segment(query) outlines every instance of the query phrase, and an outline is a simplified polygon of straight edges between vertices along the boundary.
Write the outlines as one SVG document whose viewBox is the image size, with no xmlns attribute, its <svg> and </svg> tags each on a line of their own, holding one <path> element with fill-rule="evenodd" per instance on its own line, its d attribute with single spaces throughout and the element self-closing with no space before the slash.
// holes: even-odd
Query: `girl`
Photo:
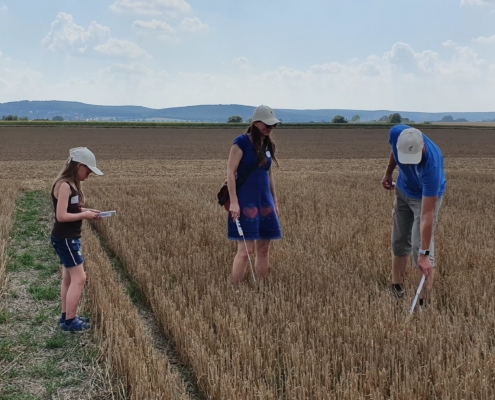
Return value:
<svg viewBox="0 0 495 400">
<path fill-rule="evenodd" d="M 82 208 L 81 203 L 85 200 L 81 187 L 81 182 L 87 179 L 92 172 L 98 175 L 104 175 L 96 166 L 95 155 L 85 147 L 79 147 L 70 150 L 70 154 L 67 164 L 54 182 L 51 193 L 55 214 L 55 222 L 51 234 L 51 242 L 62 264 L 62 278 L 61 291 L 62 313 L 60 323 L 62 330 L 70 332 L 83 332 L 90 329 L 90 325 L 86 319 L 79 317 L 76 313 L 82 290 L 86 280 L 86 276 L 83 266 L 83 260 L 80 241 L 82 223 L 82 219 L 93 220 L 99 219 L 99 210 Z"/>
<path fill-rule="evenodd" d="M 246 133 L 235 138 L 229 154 L 227 173 L 227 183 L 230 199 L 228 227 L 228 239 L 238 240 L 238 248 L 233 264 L 232 279 L 235 286 L 239 286 L 243 281 L 248 263 L 248 255 L 242 239 L 238 232 L 235 221 L 238 217 L 242 228 L 249 253 L 254 249 L 256 254 L 255 267 L 255 272 L 260 281 L 266 277 L 268 270 L 268 257 L 270 241 L 282 237 L 278 216 L 279 212 L 273 174 L 271 168 L 272 160 L 278 165 L 275 155 L 275 144 L 269 135 L 280 121 L 275 116 L 273 111 L 270 107 L 262 105 L 255 109 L 251 124 L 248 128 Z M 236 188 L 236 177 L 246 180 L 240 187 Z"/>
</svg>

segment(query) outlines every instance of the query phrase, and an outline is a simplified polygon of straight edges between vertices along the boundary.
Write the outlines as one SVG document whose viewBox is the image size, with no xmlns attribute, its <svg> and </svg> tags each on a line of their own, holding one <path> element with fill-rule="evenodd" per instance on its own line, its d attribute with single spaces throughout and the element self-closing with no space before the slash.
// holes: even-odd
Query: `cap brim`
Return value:
<svg viewBox="0 0 495 400">
<path fill-rule="evenodd" d="M 97 175 L 102 176 L 100 175 L 104 175 L 102 171 L 95 167 L 86 166 L 91 170 L 91 171 Z"/>
<path fill-rule="evenodd" d="M 282 122 L 276 118 L 268 118 L 260 121 L 267 125 L 272 125 L 277 124 Z"/>
<path fill-rule="evenodd" d="M 410 154 L 402 153 L 398 150 L 397 152 L 398 156 L 398 161 L 402 164 L 418 164 L 421 162 L 422 156 L 422 151 L 419 152 L 415 154 Z"/>
</svg>

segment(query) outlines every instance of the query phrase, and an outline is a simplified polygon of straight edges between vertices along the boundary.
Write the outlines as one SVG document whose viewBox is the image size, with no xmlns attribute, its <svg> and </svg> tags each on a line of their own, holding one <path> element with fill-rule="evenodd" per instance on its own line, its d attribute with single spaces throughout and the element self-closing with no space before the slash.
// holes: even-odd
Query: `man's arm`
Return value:
<svg viewBox="0 0 495 400">
<path fill-rule="evenodd" d="M 438 196 L 430 197 L 422 196 L 422 204 L 420 222 L 421 245 L 421 249 L 425 250 L 429 250 L 431 240 L 433 231 L 433 224 L 435 208 Z"/>
<path fill-rule="evenodd" d="M 395 168 L 397 166 L 393 152 L 391 150 L 389 161 L 386 169 L 385 174 L 381 181 L 382 185 L 385 189 L 390 190 L 393 188 L 392 185 L 392 175 Z"/>
<path fill-rule="evenodd" d="M 422 203 L 420 221 L 420 228 L 421 242 L 420 249 L 425 250 L 430 250 L 430 245 L 433 232 L 433 225 L 435 208 L 438 196 L 429 197 L 423 196 L 422 199 Z M 431 268 L 431 264 L 428 256 L 423 255 L 419 253 L 418 260 L 418 266 L 426 277 L 428 277 Z"/>
</svg>

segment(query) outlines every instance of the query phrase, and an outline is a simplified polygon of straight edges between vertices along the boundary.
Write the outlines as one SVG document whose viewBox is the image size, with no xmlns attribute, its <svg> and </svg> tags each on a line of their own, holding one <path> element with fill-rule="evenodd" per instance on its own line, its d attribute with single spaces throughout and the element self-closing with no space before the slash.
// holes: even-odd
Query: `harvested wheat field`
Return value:
<svg viewBox="0 0 495 400">
<path fill-rule="evenodd" d="M 82 241 L 88 270 L 87 303 L 97 337 L 107 355 L 105 360 L 122 378 L 131 399 L 192 398 L 179 374 L 170 367 L 171 361 L 153 346 L 152 338 L 133 308 L 93 231 L 97 231 L 144 296 L 163 337 L 172 342 L 180 362 L 191 368 L 190 380 L 198 387 L 199 398 L 222 399 L 487 399 L 495 397 L 495 357 L 494 238 L 492 202 L 495 173 L 495 130 L 429 128 L 424 131 L 442 150 L 445 157 L 447 186 L 436 232 L 437 279 L 430 308 L 407 318 L 418 282 L 415 268 L 409 268 L 405 298 L 398 302 L 389 291 L 391 212 L 393 197 L 379 185 L 390 153 L 387 129 L 279 129 L 274 133 L 280 167 L 274 169 L 284 239 L 272 243 L 269 276 L 262 286 L 251 283 L 250 278 L 237 294 L 230 284 L 230 268 L 237 246 L 226 239 L 226 211 L 216 203 L 215 195 L 225 176 L 228 152 L 233 138 L 242 132 L 230 129 L 112 128 L 0 128 L 0 184 L 11 192 L 16 184 L 47 189 L 73 146 L 87 146 L 93 150 L 105 177 L 92 177 L 83 184 L 88 206 L 117 211 L 117 217 L 87 225 Z M 8 227 L 11 208 L 1 209 L 4 225 Z"/>
</svg>

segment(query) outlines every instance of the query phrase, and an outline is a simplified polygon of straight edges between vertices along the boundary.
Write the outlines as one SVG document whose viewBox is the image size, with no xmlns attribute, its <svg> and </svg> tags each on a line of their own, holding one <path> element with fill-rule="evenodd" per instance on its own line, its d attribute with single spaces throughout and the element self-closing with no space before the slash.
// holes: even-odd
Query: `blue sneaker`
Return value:
<svg viewBox="0 0 495 400">
<path fill-rule="evenodd" d="M 87 317 L 82 317 L 78 315 L 77 314 L 75 318 L 78 319 L 82 320 L 84 322 L 88 323 L 90 322 L 90 318 L 89 317 L 85 318 Z M 65 322 L 65 318 L 64 320 L 61 316 L 59 319 L 59 323 L 61 324 Z"/>
<path fill-rule="evenodd" d="M 90 324 L 79 319 L 75 318 L 70 325 L 66 325 L 65 320 L 64 322 L 60 324 L 63 331 L 67 332 L 82 333 L 89 330 L 92 326 Z"/>
</svg>

